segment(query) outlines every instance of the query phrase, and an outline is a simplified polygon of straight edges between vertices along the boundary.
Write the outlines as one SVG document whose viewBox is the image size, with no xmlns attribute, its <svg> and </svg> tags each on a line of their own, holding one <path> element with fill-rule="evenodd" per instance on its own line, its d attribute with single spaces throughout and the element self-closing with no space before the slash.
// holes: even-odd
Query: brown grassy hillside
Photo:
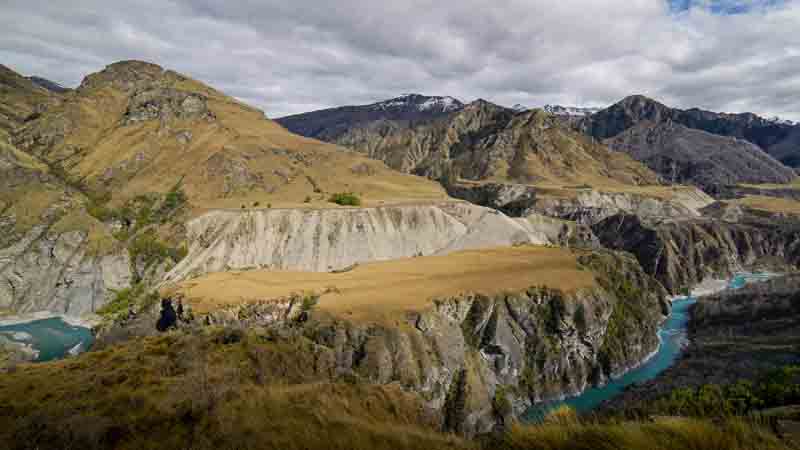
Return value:
<svg viewBox="0 0 800 450">
<path fill-rule="evenodd" d="M 12 131 L 49 107 L 59 102 L 60 96 L 36 85 L 26 78 L 0 63 L 0 140 L 7 138 Z"/>
<path fill-rule="evenodd" d="M 458 295 L 464 293 L 496 294 L 505 291 L 511 292 L 541 285 L 566 291 L 593 286 L 594 278 L 591 272 L 579 269 L 575 255 L 564 249 L 529 246 L 465 251 L 442 256 L 426 256 L 365 264 L 343 273 L 322 273 L 275 271 L 261 271 L 216 273 L 185 282 L 168 293 L 177 292 L 200 314 L 222 307 L 252 301 L 285 297 L 295 293 L 311 293 L 322 294 L 318 306 L 321 310 L 352 319 L 371 320 L 395 316 L 406 311 L 417 311 L 429 308 L 432 299 Z"/>
<path fill-rule="evenodd" d="M 377 386 L 333 376 L 315 362 L 314 345 L 303 338 L 287 340 L 279 336 L 234 330 L 206 329 L 191 333 L 173 332 L 58 362 L 22 365 L 0 376 L 0 447 L 7 449 L 156 449 L 173 448 L 212 449 L 364 449 L 434 449 L 583 450 L 606 449 L 635 450 L 646 448 L 665 450 L 693 449 L 698 450 L 790 449 L 794 448 L 758 426 L 737 419 L 713 421 L 686 419 L 661 420 L 653 422 L 581 423 L 567 414 L 552 415 L 544 425 L 514 426 L 509 430 L 471 442 L 436 430 L 440 424 L 424 412 L 420 398 L 403 391 L 399 385 Z"/>
<path fill-rule="evenodd" d="M 102 71 L 88 76 L 63 104 L 27 124 L 15 138 L 18 146 L 65 170 L 71 180 L 78 180 L 95 192 L 111 192 L 116 203 L 146 192 L 166 192 L 180 182 L 193 205 L 205 207 L 232 207 L 287 203 L 324 200 L 334 192 L 355 192 L 368 202 L 399 200 L 441 199 L 447 197 L 437 185 L 421 178 L 395 173 L 380 163 L 349 153 L 338 147 L 291 134 L 265 117 L 263 113 L 190 78 L 149 63 L 128 61 L 110 65 Z"/>
</svg>

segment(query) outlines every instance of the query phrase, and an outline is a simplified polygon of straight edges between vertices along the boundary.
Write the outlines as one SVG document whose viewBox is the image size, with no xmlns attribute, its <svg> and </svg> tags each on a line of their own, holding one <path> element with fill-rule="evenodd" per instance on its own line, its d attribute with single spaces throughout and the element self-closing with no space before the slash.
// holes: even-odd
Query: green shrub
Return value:
<svg viewBox="0 0 800 450">
<path fill-rule="evenodd" d="M 183 259 L 189 253 L 185 246 L 177 248 L 172 247 L 160 241 L 153 231 L 149 231 L 139 235 L 129 246 L 129 250 L 131 257 L 134 261 L 142 261 L 147 268 L 154 263 L 170 258 L 177 262 Z"/>
<path fill-rule="evenodd" d="M 313 294 L 308 294 L 303 297 L 301 309 L 307 312 L 311 310 L 318 304 L 319 300 L 319 295 L 312 293 Z"/>
<path fill-rule="evenodd" d="M 351 192 L 344 192 L 342 193 L 333 193 L 329 199 L 329 202 L 335 203 L 342 206 L 360 206 L 361 202 L 360 198 L 355 194 Z"/>
</svg>

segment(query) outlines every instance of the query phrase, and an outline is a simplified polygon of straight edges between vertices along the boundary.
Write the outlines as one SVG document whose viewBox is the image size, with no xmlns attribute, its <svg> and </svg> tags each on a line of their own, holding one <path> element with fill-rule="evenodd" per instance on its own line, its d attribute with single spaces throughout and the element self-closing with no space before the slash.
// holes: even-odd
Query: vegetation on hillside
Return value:
<svg viewBox="0 0 800 450">
<path fill-rule="evenodd" d="M 765 409 L 800 404 L 800 366 L 788 366 L 765 373 L 756 380 L 743 379 L 731 384 L 705 384 L 700 386 L 675 389 L 668 395 L 654 401 L 646 402 L 628 408 L 626 414 L 637 416 L 655 414 L 700 417 L 722 417 L 747 415 Z"/>
<path fill-rule="evenodd" d="M 331 374 L 319 357 L 321 348 L 302 336 L 277 334 L 266 331 L 208 327 L 170 332 L 57 362 L 20 366 L 0 378 L 0 446 L 9 450 L 35 448 L 127 449 L 172 448 L 214 449 L 241 448 L 266 449 L 540 449 L 544 450 L 595 449 L 790 449 L 759 424 L 736 418 L 713 422 L 703 419 L 664 419 L 651 422 L 582 422 L 567 410 L 556 411 L 541 425 L 513 426 L 504 432 L 470 441 L 437 431 L 441 424 L 423 408 L 419 398 L 395 385 L 375 386 L 351 376 Z M 500 395 L 497 404 L 506 408 Z"/>
<path fill-rule="evenodd" d="M 337 204 L 343 206 L 361 206 L 361 201 L 360 197 L 353 193 L 349 192 L 342 192 L 340 193 L 335 193 L 330 196 L 329 202 Z"/>
</svg>

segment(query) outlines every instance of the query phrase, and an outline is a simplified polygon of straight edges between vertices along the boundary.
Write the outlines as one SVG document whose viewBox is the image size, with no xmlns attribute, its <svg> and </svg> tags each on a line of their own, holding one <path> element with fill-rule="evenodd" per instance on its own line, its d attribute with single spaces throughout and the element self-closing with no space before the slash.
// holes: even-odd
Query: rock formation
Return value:
<svg viewBox="0 0 800 450">
<path fill-rule="evenodd" d="M 240 327 L 265 326 L 308 337 L 314 342 L 315 366 L 335 376 L 350 376 L 366 382 L 382 384 L 397 383 L 422 397 L 429 408 L 442 416 L 446 429 L 468 435 L 489 432 L 499 423 L 507 423 L 519 416 L 533 403 L 578 394 L 588 387 L 601 384 L 639 364 L 658 347 L 657 328 L 669 308 L 664 290 L 657 281 L 645 274 L 633 258 L 608 251 L 581 256 L 581 264 L 597 276 L 598 286 L 567 293 L 540 287 L 494 296 L 468 294 L 432 300 L 432 308 L 407 314 L 402 326 L 356 322 L 343 318 L 317 320 L 321 316 L 314 312 L 303 320 L 304 302 L 299 296 L 238 305 L 211 312 L 194 319 L 208 324 Z"/>
<path fill-rule="evenodd" d="M 707 216 L 695 219 L 647 220 L 631 215 L 621 214 L 610 217 L 596 224 L 592 228 L 602 244 L 609 248 L 627 251 L 634 254 L 645 271 L 656 278 L 673 294 L 678 294 L 708 278 L 727 278 L 736 272 L 748 269 L 752 270 L 761 268 L 783 270 L 791 269 L 800 263 L 800 224 L 795 217 L 781 217 L 733 206 L 713 205 L 705 210 Z"/>
<path fill-rule="evenodd" d="M 427 206 L 395 206 L 334 210 L 277 209 L 250 211 L 223 211 L 211 212 L 190 221 L 187 225 L 188 255 L 165 278 L 165 282 L 174 282 L 211 272 L 260 268 L 311 271 L 328 271 L 342 269 L 357 263 L 453 252 L 459 250 L 530 244 L 554 244 L 569 240 L 575 231 L 567 225 L 544 219 L 515 219 L 493 210 L 460 202 L 448 202 Z"/>
<path fill-rule="evenodd" d="M 796 126 L 768 121 L 752 114 L 719 114 L 697 109 L 684 110 L 674 109 L 641 95 L 633 95 L 605 109 L 573 123 L 573 126 L 600 140 L 604 140 L 613 148 L 631 155 L 635 159 L 643 162 L 668 180 L 690 181 L 704 188 L 710 188 L 716 185 L 744 183 L 786 183 L 797 177 L 794 172 L 780 162 L 792 165 L 798 151 Z"/>
</svg>

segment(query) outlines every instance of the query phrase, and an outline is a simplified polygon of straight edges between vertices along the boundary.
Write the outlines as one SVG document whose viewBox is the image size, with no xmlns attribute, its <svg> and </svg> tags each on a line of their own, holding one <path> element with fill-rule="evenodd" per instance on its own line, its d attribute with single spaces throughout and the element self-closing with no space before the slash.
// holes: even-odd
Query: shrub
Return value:
<svg viewBox="0 0 800 450">
<path fill-rule="evenodd" d="M 308 294 L 303 297 L 302 304 L 302 310 L 307 312 L 314 308 L 317 304 L 319 300 L 319 295 L 311 293 L 313 294 Z"/>
<path fill-rule="evenodd" d="M 304 203 L 309 203 L 311 202 L 311 198 L 310 196 L 306 196 L 304 200 Z"/>
<path fill-rule="evenodd" d="M 335 203 L 342 206 L 360 206 L 361 202 L 360 198 L 355 194 L 351 192 L 344 192 L 342 193 L 335 193 L 329 198 L 329 202 Z"/>
</svg>

